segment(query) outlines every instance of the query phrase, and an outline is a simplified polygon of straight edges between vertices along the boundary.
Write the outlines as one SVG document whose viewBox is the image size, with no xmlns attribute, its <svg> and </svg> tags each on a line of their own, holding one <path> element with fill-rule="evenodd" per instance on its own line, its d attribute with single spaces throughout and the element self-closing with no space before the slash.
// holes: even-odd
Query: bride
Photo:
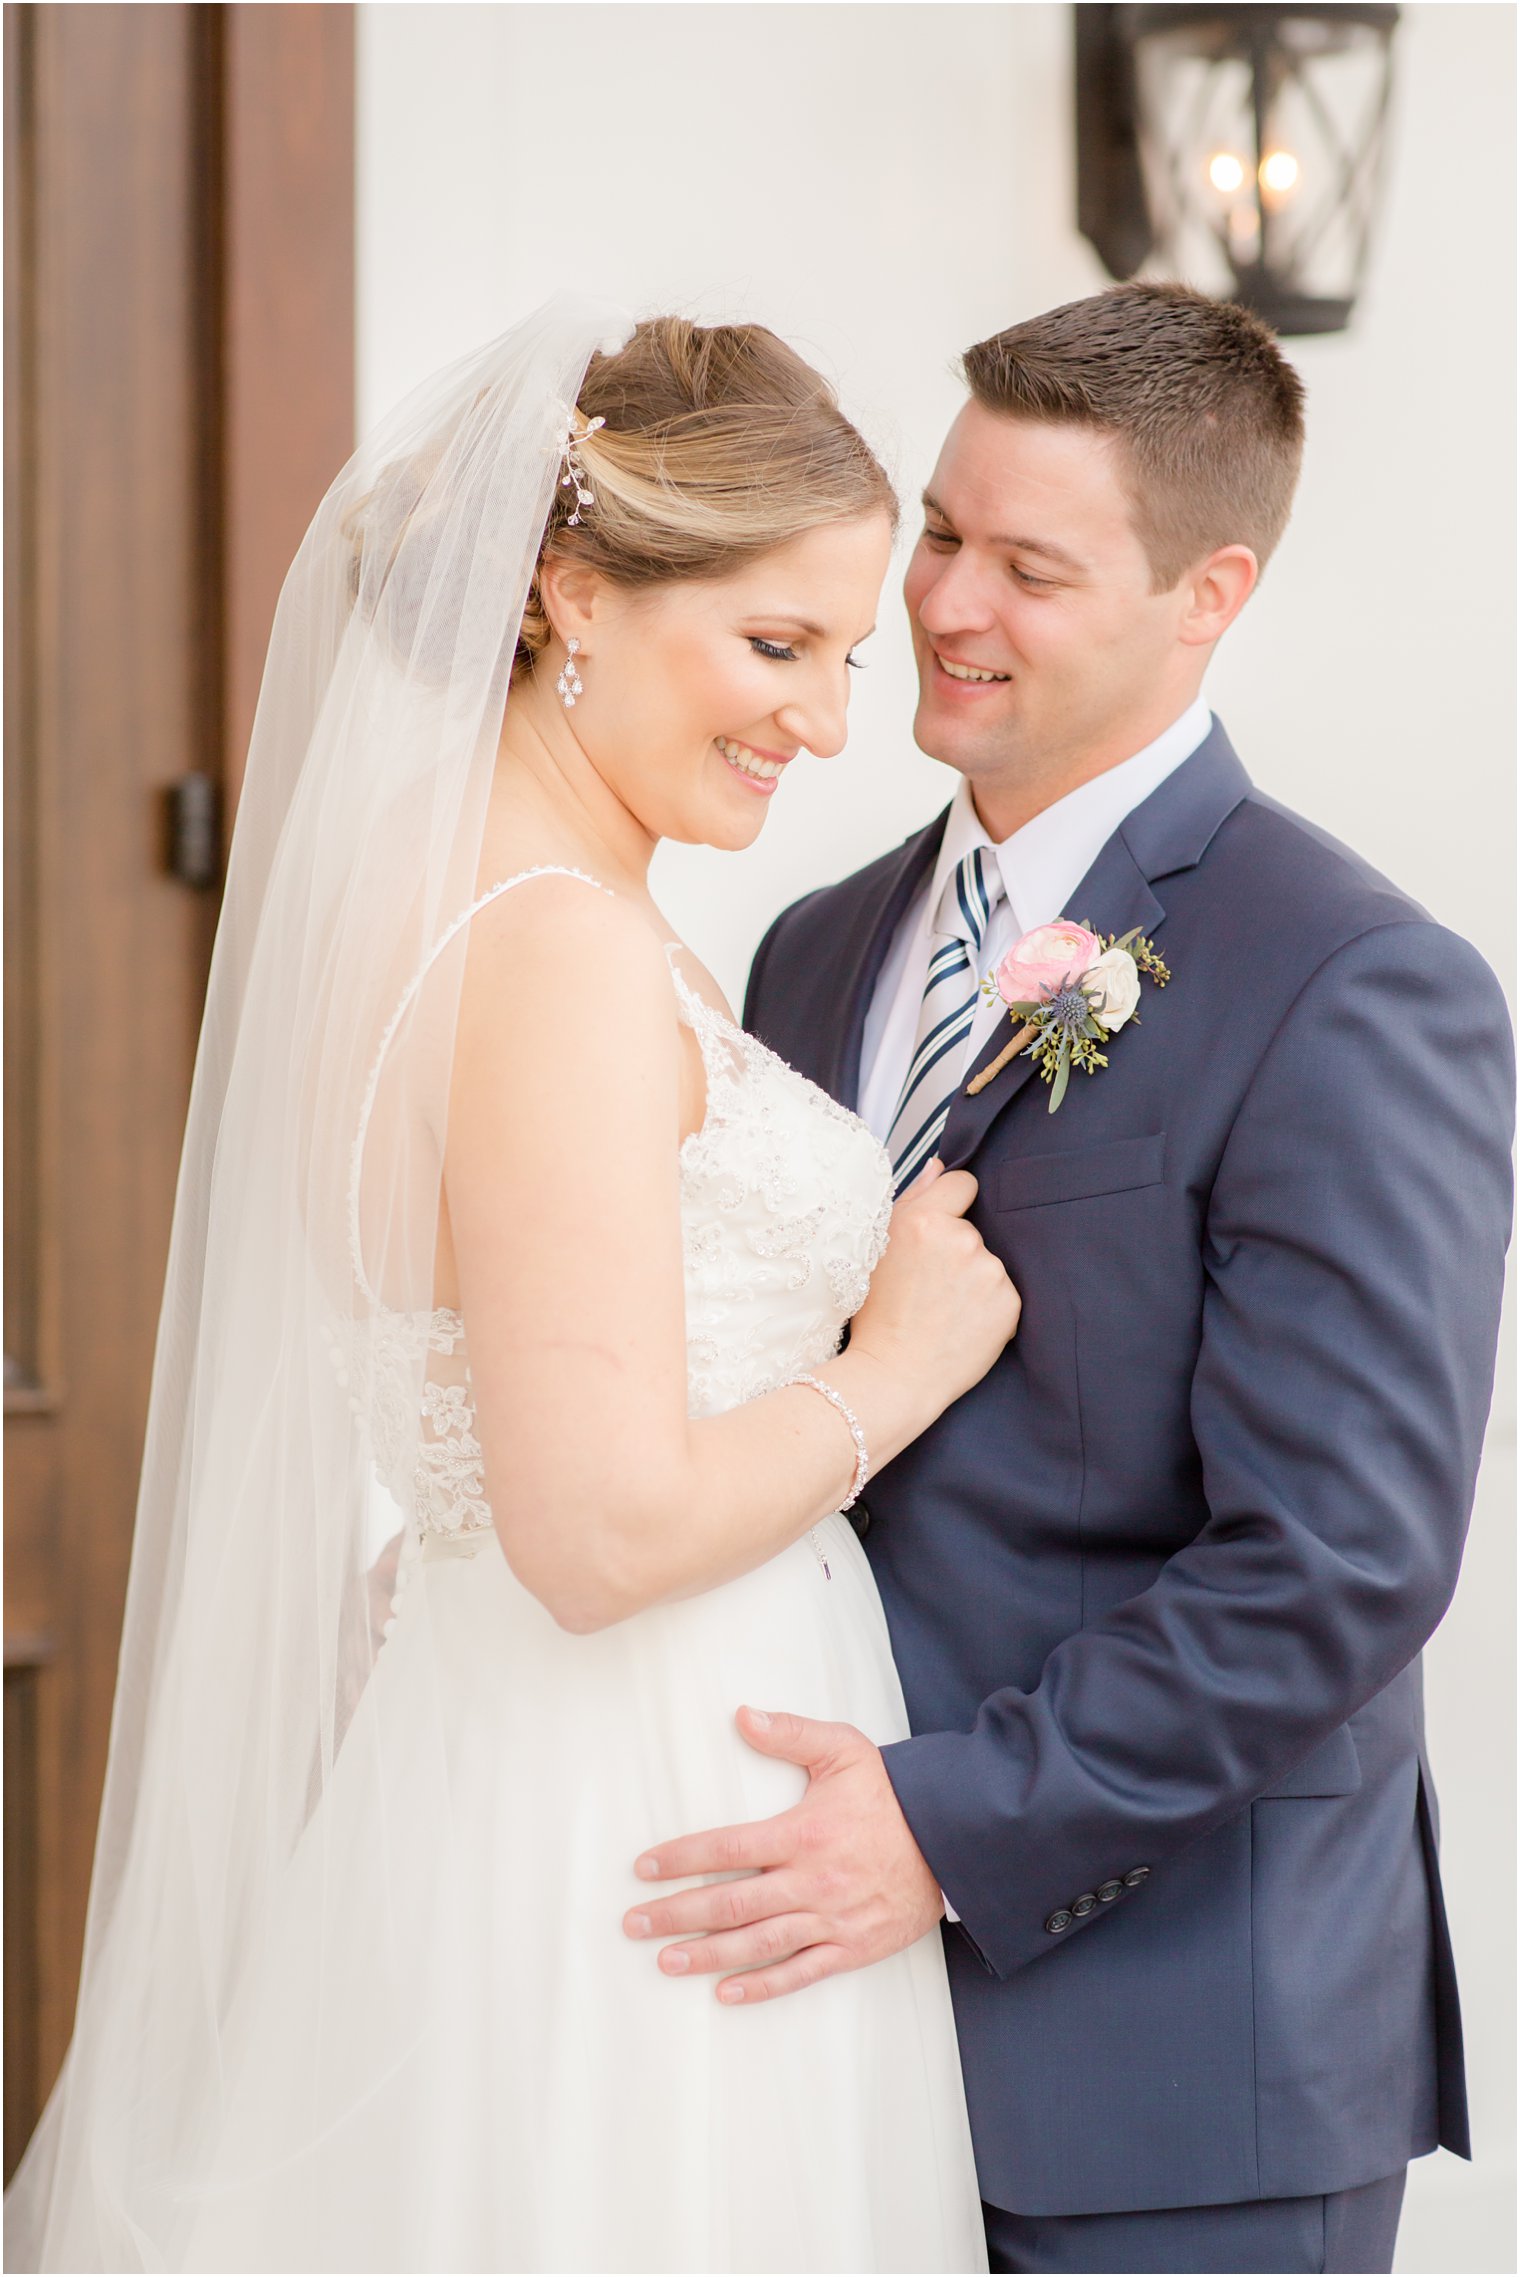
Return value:
<svg viewBox="0 0 1520 2277">
<path fill-rule="evenodd" d="M 648 863 L 661 838 L 743 848 L 799 754 L 840 748 L 853 647 L 870 632 L 895 517 L 888 481 L 820 378 L 763 329 L 641 322 L 561 300 L 424 386 L 338 476 L 297 555 L 278 608 L 218 934 L 176 1208 L 76 2031 L 64 2070 L 8 2199 L 9 2267 L 82 2270 L 960 2270 L 985 2267 L 980 2211 L 939 1939 L 817 1987 L 805 2003 L 722 2004 L 705 1980 L 674 1987 L 621 1931 L 639 1851 L 661 1829 L 768 1815 L 801 1791 L 802 1774 L 743 1745 L 733 1711 L 773 1700 L 888 1741 L 907 1731 L 880 1606 L 846 1508 L 863 1481 L 985 1373 L 1017 1325 L 1018 1298 L 964 1216 L 975 1182 L 940 1173 L 891 1208 L 888 1160 L 863 1125 L 748 1037 L 649 896 Z"/>
</svg>

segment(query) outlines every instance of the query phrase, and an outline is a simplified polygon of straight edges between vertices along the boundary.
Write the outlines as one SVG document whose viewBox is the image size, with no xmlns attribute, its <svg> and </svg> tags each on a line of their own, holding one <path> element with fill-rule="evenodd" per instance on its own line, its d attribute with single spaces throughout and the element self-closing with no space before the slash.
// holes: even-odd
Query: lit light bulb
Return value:
<svg viewBox="0 0 1520 2277">
<path fill-rule="evenodd" d="M 1208 177 L 1214 188 L 1222 194 L 1230 195 L 1240 190 L 1245 180 L 1245 169 L 1240 159 L 1232 153 L 1222 151 L 1215 154 L 1210 160 L 1208 166 Z"/>
<path fill-rule="evenodd" d="M 1292 191 L 1298 182 L 1300 170 L 1298 160 L 1289 150 L 1279 149 L 1270 152 L 1263 158 L 1260 168 L 1260 178 L 1264 188 L 1282 196 Z"/>
</svg>

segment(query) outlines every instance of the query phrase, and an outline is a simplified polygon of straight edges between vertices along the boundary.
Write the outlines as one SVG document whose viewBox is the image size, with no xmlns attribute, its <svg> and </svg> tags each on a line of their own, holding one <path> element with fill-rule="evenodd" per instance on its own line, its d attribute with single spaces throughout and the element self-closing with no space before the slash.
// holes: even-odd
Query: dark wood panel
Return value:
<svg viewBox="0 0 1520 2277">
<path fill-rule="evenodd" d="M 42 2099 L 40 2069 L 41 1916 L 40 1853 L 37 1839 L 42 1775 L 38 1692 L 42 1669 L 50 1655 L 47 1639 L 7 1639 L 4 1681 L 4 1785 L 7 1835 L 4 1859 L 4 2163 L 7 2176 L 13 2172 Z"/>
<path fill-rule="evenodd" d="M 243 768 L 273 611 L 283 577 L 321 497 L 354 446 L 354 11 L 350 6 L 297 4 L 227 8 L 222 98 L 224 130 L 222 408 L 225 665 L 224 769 L 230 815 Z"/>
<path fill-rule="evenodd" d="M 58 1637 L 58 1661 L 40 1680 L 42 1721 L 57 1720 L 58 1766 L 39 1794 L 39 1835 L 46 1889 L 38 2014 L 41 2075 L 51 2078 L 68 2037 L 110 1709 L 152 1350 L 211 909 L 164 873 L 159 813 L 166 788 L 199 747 L 191 637 L 198 585 L 196 332 L 201 291 L 193 185 L 197 137 L 188 10 L 149 6 L 33 9 L 35 407 L 28 437 L 37 495 L 29 574 L 33 597 L 34 762 L 43 839 L 52 849 L 41 915 L 41 962 L 51 973 L 46 1050 L 56 1063 L 59 1139 L 49 1169 L 57 1193 L 62 1399 L 55 1425 L 13 1417 L 11 1435 L 44 1428 L 54 1439 L 50 1507 L 28 1514 L 44 1527 L 50 1603 L 28 1611 Z"/>
<path fill-rule="evenodd" d="M 6 9 L 7 1122 L 6 1634 L 8 1647 L 6 1824 L 8 1917 L 6 2170 L 58 2066 L 71 2025 L 172 1201 L 217 899 L 169 873 L 163 822 L 169 791 L 187 773 L 230 778 L 229 743 L 245 733 L 279 576 L 321 491 L 350 446 L 352 411 L 352 10 L 41 5 Z"/>
<path fill-rule="evenodd" d="M 6 1412 L 46 1412 L 57 1400 L 58 1277 L 56 1198 L 50 1174 L 56 1159 L 56 1088 L 47 1046 L 55 1024 L 47 1018 L 47 989 L 52 973 L 43 956 L 41 921 L 47 866 L 34 728 L 36 655 L 34 585 L 26 576 L 8 582 L 4 650 L 4 887 L 6 907 L 4 1117 L 5 1167 L 4 1382 Z M 26 8 L 10 7 L 4 14 L 5 321 L 4 544 L 8 562 L 34 559 L 37 498 L 34 455 L 28 446 L 36 400 L 34 18 Z"/>
</svg>

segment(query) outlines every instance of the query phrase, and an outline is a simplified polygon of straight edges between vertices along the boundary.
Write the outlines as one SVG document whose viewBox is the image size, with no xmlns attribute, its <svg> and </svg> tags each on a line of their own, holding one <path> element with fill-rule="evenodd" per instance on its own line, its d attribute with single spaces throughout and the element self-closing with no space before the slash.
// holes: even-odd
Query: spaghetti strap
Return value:
<svg viewBox="0 0 1520 2277">
<path fill-rule="evenodd" d="M 671 975 L 686 1022 L 702 1035 L 718 1034 L 741 1038 L 746 1034 L 742 1027 L 712 1005 L 686 978 L 674 961 L 674 955 L 686 953 L 684 943 L 672 939 L 664 944 Z"/>
<path fill-rule="evenodd" d="M 534 878 L 551 875 L 574 878 L 616 899 L 613 889 L 584 871 L 564 865 L 536 865 L 494 883 L 458 913 L 438 936 L 404 990 L 381 1037 L 366 1085 L 350 1156 L 347 1208 L 350 1260 L 358 1288 L 366 1301 L 377 1310 L 384 1310 L 381 1299 L 370 1284 L 363 1264 L 360 1231 L 360 1186 L 364 1148 L 386 1056 L 397 1031 L 433 963 L 454 938 L 483 909 L 506 892 Z"/>
<path fill-rule="evenodd" d="M 702 1001 L 675 962 L 675 956 L 684 953 L 684 944 L 676 940 L 668 940 L 663 944 L 672 980 L 683 1006 L 688 1006 Z"/>
</svg>

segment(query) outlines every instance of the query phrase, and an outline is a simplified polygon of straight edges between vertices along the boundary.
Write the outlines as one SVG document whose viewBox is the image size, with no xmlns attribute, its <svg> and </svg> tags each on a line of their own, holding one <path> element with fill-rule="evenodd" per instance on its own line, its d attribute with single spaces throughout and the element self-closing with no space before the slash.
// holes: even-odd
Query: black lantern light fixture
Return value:
<svg viewBox="0 0 1520 2277">
<path fill-rule="evenodd" d="M 1075 12 L 1079 225 L 1115 277 L 1129 277 L 1148 263 L 1253 310 L 1283 335 L 1344 330 L 1363 279 L 1381 179 L 1398 7 L 1337 0 L 1319 5 L 1105 5 L 1079 0 Z"/>
</svg>

